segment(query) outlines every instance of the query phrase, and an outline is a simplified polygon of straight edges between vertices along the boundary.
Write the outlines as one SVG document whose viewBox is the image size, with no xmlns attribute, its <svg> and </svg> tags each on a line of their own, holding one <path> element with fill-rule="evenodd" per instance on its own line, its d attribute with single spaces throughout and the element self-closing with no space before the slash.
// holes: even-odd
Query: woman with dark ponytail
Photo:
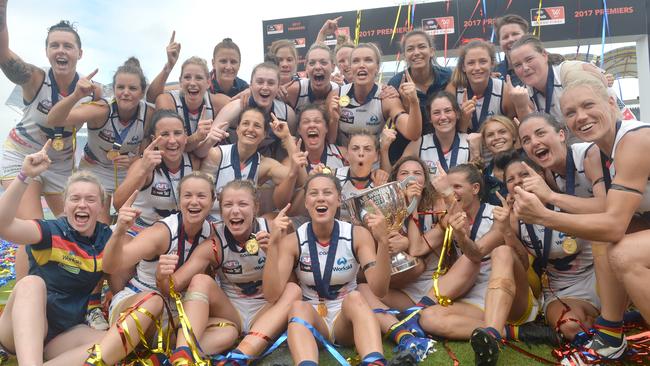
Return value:
<svg viewBox="0 0 650 366">
<path fill-rule="evenodd" d="M 87 123 L 88 137 L 80 167 L 89 170 L 97 176 L 107 193 L 107 201 L 99 221 L 109 222 L 109 211 L 111 197 L 119 184 L 124 180 L 129 167 L 142 153 L 142 142 L 153 111 L 143 99 L 147 84 L 146 80 L 137 58 L 131 56 L 113 75 L 113 85 L 114 97 L 110 99 L 103 99 L 97 102 L 77 105 L 80 100 L 88 95 L 90 83 L 88 79 L 80 79 L 73 93 L 63 99 L 53 107 L 48 115 L 48 124 L 56 127 L 75 126 Z"/>
</svg>

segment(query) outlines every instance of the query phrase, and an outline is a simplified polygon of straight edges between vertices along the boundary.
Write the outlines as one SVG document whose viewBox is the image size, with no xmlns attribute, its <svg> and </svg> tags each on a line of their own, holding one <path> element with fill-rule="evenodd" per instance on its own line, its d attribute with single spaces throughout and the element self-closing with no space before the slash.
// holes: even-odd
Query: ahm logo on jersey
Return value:
<svg viewBox="0 0 650 366">
<path fill-rule="evenodd" d="M 372 115 L 367 122 L 367 125 L 374 126 L 374 125 L 378 125 L 380 122 L 378 117 L 374 115 Z"/>
<path fill-rule="evenodd" d="M 336 266 L 333 267 L 333 271 L 338 272 L 346 271 L 352 269 L 352 263 L 347 260 L 346 258 L 342 257 L 338 258 L 336 262 Z"/>
</svg>

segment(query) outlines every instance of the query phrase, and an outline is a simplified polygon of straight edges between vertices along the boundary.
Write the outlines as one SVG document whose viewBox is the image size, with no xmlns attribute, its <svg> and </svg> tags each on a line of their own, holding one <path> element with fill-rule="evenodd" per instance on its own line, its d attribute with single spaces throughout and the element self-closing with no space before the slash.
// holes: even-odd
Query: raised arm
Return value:
<svg viewBox="0 0 650 366">
<path fill-rule="evenodd" d="M 80 100 L 88 96 L 93 95 L 95 88 L 92 79 L 98 71 L 97 68 L 87 76 L 79 79 L 72 94 L 62 99 L 52 107 L 47 116 L 47 124 L 55 127 L 72 126 L 76 126 L 87 122 L 90 128 L 99 128 L 102 123 L 106 121 L 110 112 L 108 105 L 103 100 L 82 105 L 75 107 Z"/>
<path fill-rule="evenodd" d="M 616 152 L 616 175 L 613 180 L 611 189 L 607 192 L 606 203 L 606 208 L 604 212 L 592 214 L 570 214 L 548 210 L 541 203 L 537 197 L 520 188 L 515 190 L 515 211 L 524 222 L 540 224 L 587 240 L 607 242 L 617 242 L 622 239 L 633 216 L 643 198 L 650 173 L 650 159 L 640 157 L 646 156 L 647 143 L 650 139 L 650 129 L 640 129 L 626 134 L 619 143 Z"/>
<path fill-rule="evenodd" d="M 392 118 L 398 131 L 409 140 L 414 141 L 421 137 L 422 131 L 422 117 L 415 84 L 413 82 L 409 72 L 405 69 L 405 79 L 401 84 L 399 90 L 401 96 L 408 104 L 407 110 L 410 112 L 405 112 L 404 107 L 401 103 L 400 99 L 391 98 L 382 100 L 382 107 L 385 116 Z"/>
<path fill-rule="evenodd" d="M 158 288 L 164 295 L 168 295 L 169 289 L 170 278 L 173 279 L 175 290 L 179 292 L 186 290 L 190 283 L 193 276 L 197 274 L 204 273 L 209 264 L 219 265 L 219 258 L 221 258 L 221 245 L 216 237 L 216 235 L 202 242 L 193 252 L 189 259 L 176 271 L 176 267 L 179 257 L 175 254 L 166 254 L 160 256 L 156 272 L 156 283 Z"/>
<path fill-rule="evenodd" d="M 162 162 L 162 152 L 156 149 L 161 137 L 159 136 L 146 147 L 142 157 L 136 161 L 130 166 L 125 179 L 117 188 L 113 196 L 113 202 L 115 209 L 119 210 L 124 203 L 133 192 L 142 188 L 152 177 L 153 169 Z"/>
<path fill-rule="evenodd" d="M 327 35 L 336 35 L 338 28 L 338 22 L 342 19 L 342 15 L 337 17 L 333 19 L 327 19 L 319 31 L 315 43 L 323 43 L 325 40 Z"/>
<path fill-rule="evenodd" d="M 138 191 L 134 191 L 122 206 L 119 211 L 117 222 L 110 239 L 107 243 L 103 253 L 103 269 L 105 273 L 113 274 L 123 271 L 134 266 L 142 259 L 153 259 L 165 251 L 170 239 L 169 231 L 161 223 L 157 223 L 141 232 L 127 244 L 124 243 L 124 238 L 127 234 L 128 229 L 133 225 L 136 219 L 140 215 L 140 210 L 131 206 L 137 197 Z"/>
<path fill-rule="evenodd" d="M 0 233 L 0 237 L 12 242 L 22 245 L 34 244 L 41 240 L 41 233 L 37 223 L 32 220 L 24 220 L 15 217 L 22 198 L 28 187 L 29 181 L 38 176 L 49 168 L 51 162 L 48 157 L 47 152 L 51 144 L 51 140 L 49 140 L 39 152 L 26 156 L 19 174 L 11 183 L 7 189 L 0 197 Z"/>
<path fill-rule="evenodd" d="M 339 97 L 336 93 L 332 91 L 329 95 L 326 101 L 326 105 L 328 106 L 329 119 L 328 123 L 327 142 L 330 143 L 336 143 L 338 135 L 338 131 L 341 108 L 339 102 Z"/>
<path fill-rule="evenodd" d="M 32 101 L 39 89 L 45 77 L 45 72 L 35 66 L 24 61 L 9 48 L 9 39 L 7 21 L 7 12 L 8 0 L 0 0 L 0 68 L 8 79 L 15 84 L 20 85 L 23 91 L 23 98 L 28 101 Z"/>
<path fill-rule="evenodd" d="M 178 60 L 181 48 L 181 44 L 175 41 L 175 31 L 173 31 L 171 38 L 166 48 L 167 62 L 161 71 L 151 82 L 147 89 L 146 96 L 147 103 L 155 103 L 158 96 L 164 92 L 166 83 L 170 74 Z"/>
<path fill-rule="evenodd" d="M 379 298 L 385 297 L 388 291 L 391 273 L 391 258 L 389 252 L 389 246 L 386 220 L 377 206 L 373 204 L 375 208 L 375 213 L 370 213 L 366 215 L 367 224 L 372 233 L 363 227 L 359 226 L 354 226 L 354 247 L 360 262 L 361 268 L 372 291 Z M 378 244 L 375 248 L 375 239 Z"/>
<path fill-rule="evenodd" d="M 278 214 L 272 222 L 271 234 L 268 249 L 266 252 L 266 261 L 264 266 L 263 275 L 262 287 L 265 299 L 270 302 L 274 302 L 279 299 L 290 277 L 298 256 L 298 250 L 297 235 L 286 235 L 290 224 L 290 219 L 285 215 L 291 205 L 286 205 Z"/>
</svg>

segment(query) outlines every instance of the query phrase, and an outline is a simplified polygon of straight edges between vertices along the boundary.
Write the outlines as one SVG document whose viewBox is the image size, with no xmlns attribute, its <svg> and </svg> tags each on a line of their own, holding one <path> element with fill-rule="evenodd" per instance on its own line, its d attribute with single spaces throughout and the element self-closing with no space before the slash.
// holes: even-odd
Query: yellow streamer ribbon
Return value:
<svg viewBox="0 0 650 366">
<path fill-rule="evenodd" d="M 541 14 L 542 4 L 543 0 L 540 0 L 539 2 L 537 15 L 536 20 L 537 24 L 538 22 L 537 29 L 534 30 L 533 35 L 537 36 L 538 38 L 541 37 L 541 26 L 540 22 L 541 18 Z"/>
<path fill-rule="evenodd" d="M 77 128 L 75 127 L 73 127 L 72 138 L 72 169 L 74 173 L 77 170 L 76 165 L 75 159 L 76 147 L 76 138 Z"/>
<path fill-rule="evenodd" d="M 453 228 L 449 225 L 445 230 L 443 245 L 438 263 L 437 268 L 432 277 L 433 281 L 434 293 L 436 297 L 439 304 L 443 306 L 448 306 L 452 304 L 452 300 L 448 297 L 440 294 L 439 286 L 438 285 L 439 277 L 443 275 L 447 272 L 447 268 L 443 268 L 444 257 L 448 254 L 452 244 L 453 232 Z"/>
<path fill-rule="evenodd" d="M 399 20 L 401 12 L 402 5 L 399 5 L 392 32 L 390 42 L 392 44 L 394 37 L 396 33 L 397 27 Z"/>
<path fill-rule="evenodd" d="M 175 291 L 173 279 L 170 276 L 169 292 L 171 297 L 174 299 L 178 313 L 178 319 L 188 346 L 190 348 L 194 362 L 193 365 L 200 366 L 210 366 L 211 362 L 202 358 L 200 354 L 198 342 L 193 331 L 190 323 L 183 306 L 180 294 Z"/>
<path fill-rule="evenodd" d="M 355 42 L 354 40 L 355 46 L 359 44 L 360 31 L 361 23 L 361 10 L 358 10 L 357 13 L 356 25 L 355 32 Z"/>
</svg>

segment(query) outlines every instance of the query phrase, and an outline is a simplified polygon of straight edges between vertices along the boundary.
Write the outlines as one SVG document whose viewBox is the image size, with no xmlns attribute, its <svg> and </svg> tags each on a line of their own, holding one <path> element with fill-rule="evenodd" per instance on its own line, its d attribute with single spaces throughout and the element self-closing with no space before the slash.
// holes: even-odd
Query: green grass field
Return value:
<svg viewBox="0 0 650 366">
<path fill-rule="evenodd" d="M 519 353 L 510 349 L 505 349 L 501 354 L 499 365 L 539 365 L 539 363 L 532 359 L 523 356 Z M 472 365 L 474 362 L 472 349 L 467 342 L 448 342 L 451 348 L 462 365 Z M 436 344 L 437 351 L 430 356 L 422 365 L 452 365 L 454 364 L 441 343 Z M 288 364 L 292 364 L 288 349 L 285 347 L 281 347 L 263 361 L 257 364 L 261 365 Z M 550 347 L 529 347 L 522 345 L 526 350 L 531 351 L 546 358 L 550 358 Z M 330 365 L 334 366 L 338 364 L 325 350 L 321 350 L 320 364 L 328 366 Z M 9 283 L 8 285 L 0 289 L 0 304 L 5 304 L 9 294 L 7 290 L 11 289 L 14 283 Z M 357 354 L 351 349 L 342 348 L 341 351 L 345 357 L 351 357 Z M 386 341 L 384 347 L 386 355 L 390 357 L 393 346 Z M 16 360 L 12 358 L 7 363 L 3 363 L 2 366 L 17 366 Z"/>
</svg>

